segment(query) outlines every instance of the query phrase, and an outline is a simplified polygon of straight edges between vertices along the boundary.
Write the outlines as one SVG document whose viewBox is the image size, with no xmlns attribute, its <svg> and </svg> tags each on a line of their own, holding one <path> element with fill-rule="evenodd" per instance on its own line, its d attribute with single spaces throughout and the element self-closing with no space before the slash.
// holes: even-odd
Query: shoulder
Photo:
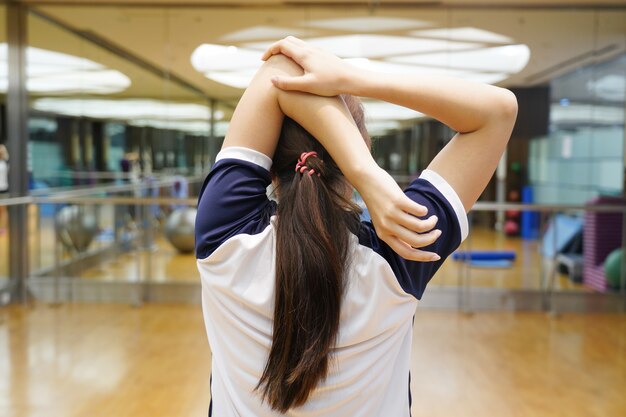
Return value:
<svg viewBox="0 0 626 417">
<path fill-rule="evenodd" d="M 198 258 L 204 258 L 208 256 L 226 240 L 238 234 L 251 234 L 258 233 L 267 227 L 270 217 L 274 214 L 276 205 L 267 198 L 267 188 L 271 183 L 271 175 L 269 171 L 273 160 L 261 153 L 251 149 L 239 147 L 229 147 L 221 151 L 216 158 L 216 162 L 205 180 L 200 193 L 196 223 L 196 254 Z"/>
<path fill-rule="evenodd" d="M 436 227 L 442 231 L 440 238 L 432 244 L 421 249 L 434 252 L 441 256 L 441 260 L 434 262 L 417 262 L 404 259 L 394 252 L 385 242 L 378 238 L 374 225 L 370 222 L 362 222 L 359 234 L 359 244 L 370 248 L 386 260 L 404 291 L 419 299 L 423 294 L 428 283 L 448 256 L 458 247 L 467 236 L 469 227 L 466 213 L 459 197 L 448 183 L 434 171 L 426 170 L 405 189 L 406 196 L 428 208 L 427 216 L 436 215 L 438 219 Z"/>
</svg>

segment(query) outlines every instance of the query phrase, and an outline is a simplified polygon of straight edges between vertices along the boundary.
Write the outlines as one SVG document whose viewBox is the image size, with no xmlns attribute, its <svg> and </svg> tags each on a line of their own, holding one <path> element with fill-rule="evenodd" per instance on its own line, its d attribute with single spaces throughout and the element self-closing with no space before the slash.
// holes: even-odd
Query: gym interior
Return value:
<svg viewBox="0 0 626 417">
<path fill-rule="evenodd" d="M 508 146 L 493 179 L 469 215 L 470 235 L 431 281 L 415 314 L 412 369 L 413 416 L 609 417 L 626 415 L 626 224 L 625 210 L 626 6 L 622 0 L 443 0 L 439 1 L 121 0 L 20 0 L 0 2 L 0 144 L 4 145 L 9 189 L 0 195 L 0 416 L 206 416 L 210 399 L 211 356 L 202 319 L 199 278 L 193 253 L 197 196 L 222 142 L 235 106 L 259 66 L 261 53 L 273 42 L 291 34 L 327 49 L 357 66 L 383 72 L 445 74 L 505 87 L 516 93 L 520 112 Z M 386 103 L 363 99 L 375 160 L 403 187 L 419 175 L 455 132 L 424 114 Z"/>
</svg>

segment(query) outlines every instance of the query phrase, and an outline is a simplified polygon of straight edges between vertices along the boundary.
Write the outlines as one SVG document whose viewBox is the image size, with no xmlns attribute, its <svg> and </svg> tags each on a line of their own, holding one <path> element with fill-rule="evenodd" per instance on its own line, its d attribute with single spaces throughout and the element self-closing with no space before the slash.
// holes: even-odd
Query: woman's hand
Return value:
<svg viewBox="0 0 626 417">
<path fill-rule="evenodd" d="M 358 185 L 354 184 L 368 207 L 377 235 L 384 241 L 399 255 L 406 259 L 426 262 L 439 260 L 440 256 L 435 253 L 416 249 L 433 244 L 441 234 L 440 230 L 434 229 L 438 220 L 436 216 L 431 216 L 422 221 L 419 217 L 427 216 L 427 208 L 408 198 L 389 174 L 377 166 L 369 175 L 365 175 Z"/>
<path fill-rule="evenodd" d="M 299 76 L 279 76 L 272 78 L 273 85 L 283 90 L 296 90 L 322 96 L 334 96 L 344 93 L 349 93 L 348 84 L 357 69 L 331 53 L 320 48 L 311 45 L 293 36 L 289 36 L 270 46 L 261 59 L 266 60 L 273 55 L 282 54 L 289 57 L 304 69 L 304 74 Z"/>
</svg>

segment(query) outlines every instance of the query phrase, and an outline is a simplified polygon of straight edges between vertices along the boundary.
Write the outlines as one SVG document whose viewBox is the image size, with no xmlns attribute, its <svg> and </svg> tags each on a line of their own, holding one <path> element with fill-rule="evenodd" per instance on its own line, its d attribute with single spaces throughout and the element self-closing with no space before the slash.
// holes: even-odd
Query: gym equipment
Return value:
<svg viewBox="0 0 626 417">
<path fill-rule="evenodd" d="M 84 252 L 89 246 L 99 230 L 94 206 L 81 206 L 73 205 L 62 208 L 56 215 L 56 229 L 60 240 L 67 249 L 74 250 L 78 252 Z"/>
<path fill-rule="evenodd" d="M 621 286 L 621 265 L 623 254 L 621 247 L 612 251 L 607 257 L 604 263 L 604 270 L 607 282 L 609 286 L 614 289 L 619 289 Z"/>
<path fill-rule="evenodd" d="M 583 268 L 583 280 L 585 285 L 595 290 L 602 292 L 606 291 L 609 287 L 609 283 L 605 274 L 604 264 L 607 257 L 614 250 L 621 247 L 622 243 L 622 213 L 618 211 L 614 212 L 595 212 L 587 211 L 584 217 L 585 221 L 583 241 L 583 251 L 584 255 Z M 590 205 L 623 205 L 626 201 L 620 197 L 611 197 L 603 196 L 594 199 L 587 203 Z"/>
<path fill-rule="evenodd" d="M 466 252 L 457 252 L 453 253 L 452 258 L 459 261 L 470 261 L 470 263 L 474 261 L 498 261 L 503 260 L 514 261 L 516 258 L 516 253 L 512 251 L 470 251 Z"/>
<path fill-rule="evenodd" d="M 519 232 L 519 224 L 513 220 L 507 220 L 504 225 L 504 231 L 507 236 L 514 236 L 518 234 Z"/>
<path fill-rule="evenodd" d="M 562 253 L 557 256 L 556 260 L 557 268 L 560 273 L 567 274 L 571 282 L 578 283 L 582 283 L 583 261 L 583 255 L 578 253 Z"/>
<path fill-rule="evenodd" d="M 569 247 L 582 233 L 584 223 L 582 219 L 562 214 L 556 214 L 550 223 L 543 237 L 542 244 L 542 255 L 546 258 L 551 258 L 560 253 L 570 252 Z"/>
<path fill-rule="evenodd" d="M 521 237 L 524 239 L 535 239 L 539 237 L 540 219 L 540 214 L 537 212 L 527 210 L 523 210 L 521 214 Z M 524 186 L 522 189 L 522 203 L 531 203 L 534 201 L 533 194 L 533 190 L 531 186 Z"/>
<path fill-rule="evenodd" d="M 165 236 L 174 247 L 181 253 L 189 253 L 194 251 L 195 247 L 195 222 L 197 211 L 195 208 L 189 207 L 183 207 L 175 210 L 169 215 L 166 221 L 164 229 Z"/>
</svg>

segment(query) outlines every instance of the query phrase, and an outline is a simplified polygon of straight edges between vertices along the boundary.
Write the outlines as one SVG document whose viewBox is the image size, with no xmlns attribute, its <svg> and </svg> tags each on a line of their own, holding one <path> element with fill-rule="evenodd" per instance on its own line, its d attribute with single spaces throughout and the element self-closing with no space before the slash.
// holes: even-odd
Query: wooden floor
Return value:
<svg viewBox="0 0 626 417">
<path fill-rule="evenodd" d="M 13 306 L 0 309 L 0 416 L 15 417 L 144 417 L 205 417 L 209 401 L 210 353 L 199 308 L 192 306 L 147 305 L 140 308 L 118 305 L 66 305 L 59 307 L 38 306 L 34 308 Z M 626 417 L 626 315 L 567 315 L 552 317 L 542 313 L 482 313 L 469 316 L 460 313 L 417 310 L 412 365 L 413 417 Z"/>
</svg>

